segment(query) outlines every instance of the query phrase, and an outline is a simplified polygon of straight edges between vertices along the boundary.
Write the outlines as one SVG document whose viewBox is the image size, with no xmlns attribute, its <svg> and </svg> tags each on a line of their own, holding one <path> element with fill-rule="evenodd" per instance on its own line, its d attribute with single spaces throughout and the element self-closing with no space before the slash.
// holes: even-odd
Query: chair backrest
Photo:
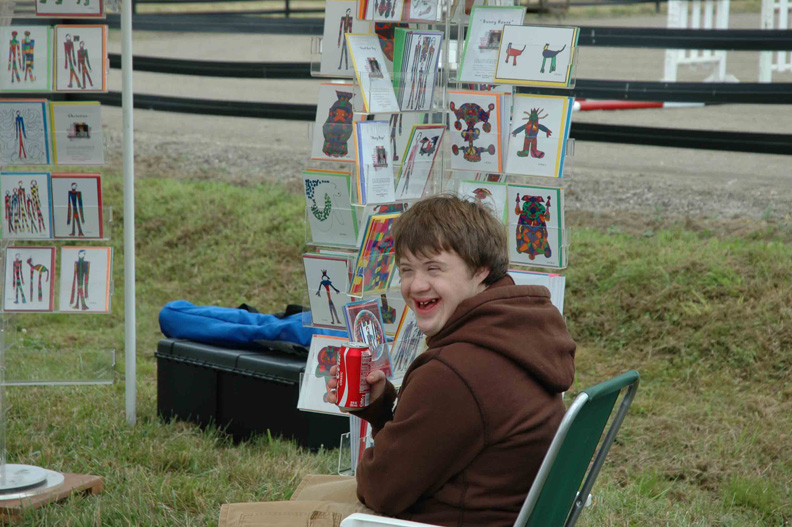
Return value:
<svg viewBox="0 0 792 527">
<path fill-rule="evenodd" d="M 571 404 L 564 417 L 547 453 L 515 523 L 515 527 L 573 527 L 590 493 L 591 489 L 637 390 L 639 379 L 639 372 L 632 370 L 581 392 Z M 626 387 L 625 395 L 590 468 L 590 462 L 620 393 Z"/>
</svg>

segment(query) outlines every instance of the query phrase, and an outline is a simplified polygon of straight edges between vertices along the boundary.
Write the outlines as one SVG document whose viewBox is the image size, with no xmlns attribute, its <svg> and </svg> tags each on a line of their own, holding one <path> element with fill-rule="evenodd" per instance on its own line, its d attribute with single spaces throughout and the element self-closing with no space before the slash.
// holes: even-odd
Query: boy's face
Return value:
<svg viewBox="0 0 792 527">
<path fill-rule="evenodd" d="M 407 304 L 415 313 L 418 327 L 428 337 L 437 334 L 445 325 L 460 303 L 484 290 L 486 286 L 482 283 L 489 273 L 489 269 L 484 268 L 472 274 L 460 256 L 452 251 L 443 251 L 431 256 L 416 256 L 406 250 L 399 263 L 402 296 Z"/>
</svg>

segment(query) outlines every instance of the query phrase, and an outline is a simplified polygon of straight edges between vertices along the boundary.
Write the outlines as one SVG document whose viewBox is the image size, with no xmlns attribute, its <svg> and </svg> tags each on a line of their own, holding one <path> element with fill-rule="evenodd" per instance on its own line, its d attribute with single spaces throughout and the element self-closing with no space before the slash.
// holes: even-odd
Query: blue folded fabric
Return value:
<svg viewBox="0 0 792 527">
<path fill-rule="evenodd" d="M 182 338 L 223 347 L 252 349 L 277 346 L 278 343 L 283 343 L 293 351 L 295 346 L 306 351 L 314 334 L 346 337 L 347 332 L 303 326 L 303 316 L 310 317 L 310 313 L 299 313 L 283 318 L 268 314 L 252 313 L 241 309 L 210 306 L 196 306 L 184 300 L 179 300 L 167 303 L 160 312 L 159 321 L 162 333 L 169 338 Z"/>
</svg>

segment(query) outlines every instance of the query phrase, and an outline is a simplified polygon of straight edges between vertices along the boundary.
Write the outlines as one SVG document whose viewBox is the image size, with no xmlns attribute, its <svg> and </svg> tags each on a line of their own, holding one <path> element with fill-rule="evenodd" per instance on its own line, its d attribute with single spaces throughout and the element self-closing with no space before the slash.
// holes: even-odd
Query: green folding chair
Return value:
<svg viewBox="0 0 792 527">
<path fill-rule="evenodd" d="M 576 397 L 565 414 L 513 527 L 571 527 L 575 525 L 587 501 L 594 483 L 604 463 L 605 458 L 635 396 L 639 382 L 639 372 L 632 370 L 585 390 Z M 341 522 L 341 527 L 371 527 L 375 526 L 408 527 L 422 527 L 428 525 L 392 518 L 355 513 Z M 603 439 L 602 434 L 623 389 L 625 395 Z"/>
</svg>

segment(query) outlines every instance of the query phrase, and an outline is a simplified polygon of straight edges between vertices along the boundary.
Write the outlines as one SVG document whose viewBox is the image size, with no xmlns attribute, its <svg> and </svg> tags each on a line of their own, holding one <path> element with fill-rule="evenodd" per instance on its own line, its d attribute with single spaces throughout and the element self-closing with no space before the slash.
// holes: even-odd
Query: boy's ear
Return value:
<svg viewBox="0 0 792 527">
<path fill-rule="evenodd" d="M 480 268 L 474 273 L 473 278 L 480 284 L 484 282 L 490 273 L 490 268 L 485 266 Z"/>
</svg>

